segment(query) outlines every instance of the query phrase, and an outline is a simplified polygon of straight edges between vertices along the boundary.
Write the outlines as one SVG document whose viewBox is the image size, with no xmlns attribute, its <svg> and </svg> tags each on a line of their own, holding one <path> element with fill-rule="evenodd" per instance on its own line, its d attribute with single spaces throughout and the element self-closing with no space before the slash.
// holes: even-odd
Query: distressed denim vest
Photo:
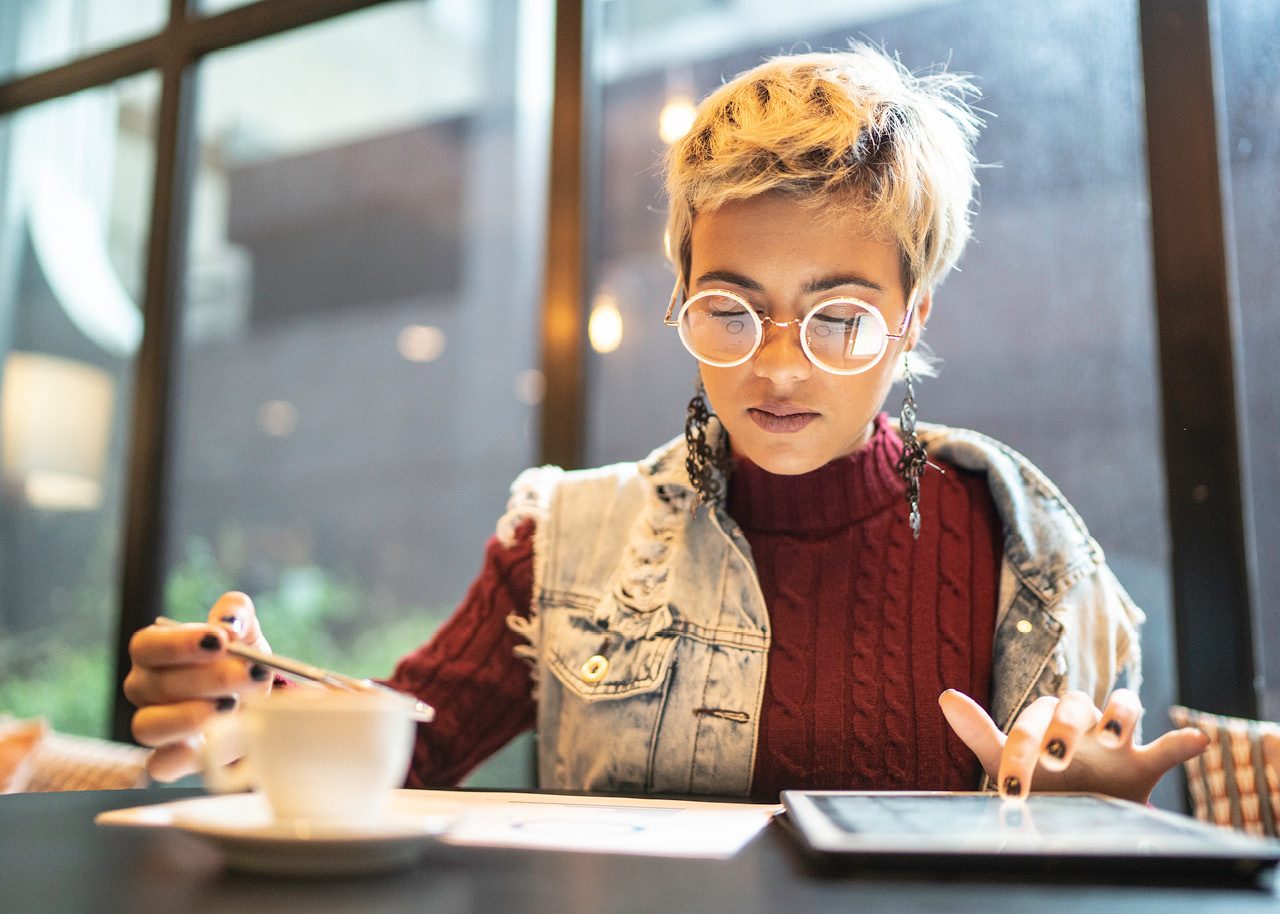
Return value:
<svg viewBox="0 0 1280 914">
<path fill-rule="evenodd" d="M 533 591 L 530 617 L 511 616 L 507 623 L 528 642 L 516 651 L 532 663 L 537 711 L 539 783 L 545 788 L 611 792 L 646 792 L 740 796 L 750 794 L 771 634 L 769 618 L 746 538 L 734 520 L 721 510 L 692 509 L 695 497 L 684 467 L 685 443 L 677 439 L 641 461 L 569 473 L 549 466 L 528 470 L 517 479 L 498 537 L 509 540 L 519 522 L 535 518 Z M 1054 485 L 1021 455 L 988 437 L 966 430 L 928 426 L 919 435 L 930 454 L 961 468 L 985 473 L 1005 534 L 993 652 L 992 718 L 1006 731 L 1020 710 L 1039 696 L 1080 689 L 1100 704 L 1116 685 L 1138 688 L 1140 664 L 1138 628 L 1144 618 L 1104 563 L 1102 551 Z"/>
</svg>

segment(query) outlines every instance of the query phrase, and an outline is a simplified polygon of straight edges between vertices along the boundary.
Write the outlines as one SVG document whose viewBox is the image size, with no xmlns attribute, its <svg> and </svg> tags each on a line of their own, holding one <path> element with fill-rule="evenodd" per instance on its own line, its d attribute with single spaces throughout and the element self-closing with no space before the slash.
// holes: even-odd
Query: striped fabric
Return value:
<svg viewBox="0 0 1280 914">
<path fill-rule="evenodd" d="M 25 787 L 28 792 L 101 789 L 119 789 L 145 786 L 149 782 L 144 768 L 147 751 L 131 745 L 86 737 L 50 732 L 35 750 L 30 779 Z"/>
<path fill-rule="evenodd" d="M 1175 726 L 1200 728 L 1212 740 L 1203 755 L 1185 762 L 1185 768 L 1196 819 L 1262 836 L 1277 836 L 1280 819 L 1280 728 L 1277 724 L 1211 714 L 1176 705 L 1169 712 Z"/>
<path fill-rule="evenodd" d="M 23 757 L 10 759 L 8 776 L 0 784 L 0 792 L 43 792 L 98 789 L 119 789 L 145 786 L 149 781 L 145 771 L 146 749 L 101 739 L 58 733 L 39 720 L 21 721 L 0 717 L 0 742 L 7 740 L 21 750 Z"/>
</svg>

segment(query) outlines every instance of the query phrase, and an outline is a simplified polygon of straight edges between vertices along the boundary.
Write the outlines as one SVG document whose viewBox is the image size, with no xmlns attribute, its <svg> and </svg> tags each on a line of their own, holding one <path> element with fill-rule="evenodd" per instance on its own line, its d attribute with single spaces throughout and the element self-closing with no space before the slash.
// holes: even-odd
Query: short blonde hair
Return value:
<svg viewBox="0 0 1280 914">
<path fill-rule="evenodd" d="M 905 288 L 932 289 L 956 263 L 970 234 L 970 209 L 976 184 L 973 145 L 981 123 L 966 100 L 978 94 L 967 77 L 944 72 L 914 75 L 897 60 L 870 45 L 852 44 L 849 51 L 778 56 L 734 78 L 705 99 L 690 130 L 668 150 L 664 163 L 668 198 L 667 253 L 686 287 L 690 268 L 692 223 L 696 214 L 712 211 L 729 202 L 769 192 L 786 193 L 815 206 L 856 206 L 875 230 L 896 241 L 901 252 Z"/>
</svg>

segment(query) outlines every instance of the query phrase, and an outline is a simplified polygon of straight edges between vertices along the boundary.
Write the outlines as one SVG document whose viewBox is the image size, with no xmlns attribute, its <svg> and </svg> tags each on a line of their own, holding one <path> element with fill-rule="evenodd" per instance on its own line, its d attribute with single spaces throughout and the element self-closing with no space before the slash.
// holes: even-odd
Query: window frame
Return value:
<svg viewBox="0 0 1280 914">
<path fill-rule="evenodd" d="M 1163 428 L 1163 453 L 1172 548 L 1172 582 L 1179 701 L 1219 713 L 1255 718 L 1259 714 L 1257 568 L 1245 515 L 1249 480 L 1241 473 L 1240 322 L 1228 265 L 1227 206 L 1219 50 L 1216 42 L 1217 0 L 1138 0 Z M 129 436 L 112 735 L 127 740 L 132 709 L 118 688 L 129 668 L 128 641 L 133 631 L 151 622 L 162 611 L 173 354 L 179 335 L 178 283 L 188 214 L 193 127 L 192 72 L 204 55 L 395 0 L 263 0 L 207 17 L 194 10 L 195 0 L 171 0 L 167 24 L 153 35 L 37 73 L 0 82 L 0 115 L 154 69 L 161 78 L 153 195 L 147 253 L 143 340 L 137 359 Z M 556 3 L 552 131 L 540 338 L 546 393 L 540 419 L 540 460 L 569 467 L 581 466 L 585 450 L 585 340 L 590 239 L 598 205 L 598 172 L 589 151 L 598 130 L 598 87 L 590 72 L 589 44 L 598 13 L 596 0 Z M 1194 311 L 1199 317 L 1193 332 L 1180 317 Z"/>
</svg>

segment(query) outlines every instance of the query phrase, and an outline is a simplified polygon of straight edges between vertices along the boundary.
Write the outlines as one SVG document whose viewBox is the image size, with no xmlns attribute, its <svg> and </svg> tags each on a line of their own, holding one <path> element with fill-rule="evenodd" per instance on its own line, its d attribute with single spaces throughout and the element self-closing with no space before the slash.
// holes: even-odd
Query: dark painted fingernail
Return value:
<svg viewBox="0 0 1280 914">
<path fill-rule="evenodd" d="M 240 618 L 234 615 L 228 615 L 220 617 L 220 621 L 231 627 L 234 631 L 239 632 L 241 631 L 243 623 Z"/>
<path fill-rule="evenodd" d="M 1120 737 L 1122 730 L 1120 723 L 1114 719 L 1110 719 L 1104 723 L 1104 729 L 1117 737 Z"/>
<path fill-rule="evenodd" d="M 1066 747 L 1064 741 L 1059 738 L 1055 738 L 1048 743 L 1045 749 L 1046 753 L 1052 757 L 1059 760 L 1064 759 L 1066 752 Z"/>
<path fill-rule="evenodd" d="M 221 640 L 215 635 L 211 633 L 204 635 L 198 645 L 206 651 L 217 651 L 221 646 Z"/>
<path fill-rule="evenodd" d="M 253 664 L 250 668 L 250 675 L 253 680 L 260 682 L 267 680 L 271 674 L 267 668 L 259 664 Z"/>
<path fill-rule="evenodd" d="M 1019 778 L 1015 776 L 1008 776 L 1003 783 L 1003 791 L 1006 796 L 1020 798 L 1022 794 L 1022 786 Z"/>
<path fill-rule="evenodd" d="M 237 700 L 235 696 L 225 696 L 218 698 L 215 702 L 216 711 L 223 713 L 233 710 L 237 704 Z"/>
</svg>

